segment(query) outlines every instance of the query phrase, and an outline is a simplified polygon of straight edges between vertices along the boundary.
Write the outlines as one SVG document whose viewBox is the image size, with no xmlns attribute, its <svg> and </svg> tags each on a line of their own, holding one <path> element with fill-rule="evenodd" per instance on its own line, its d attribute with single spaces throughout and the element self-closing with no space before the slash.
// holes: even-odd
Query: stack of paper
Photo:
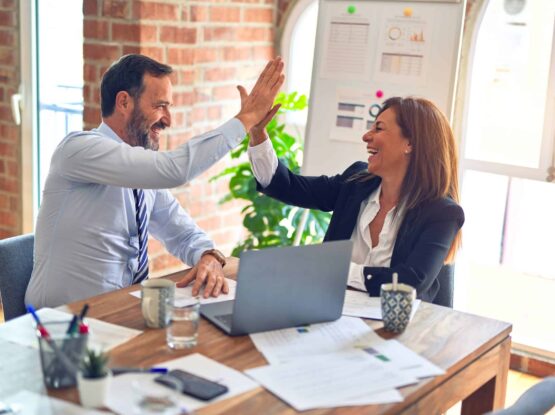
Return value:
<svg viewBox="0 0 555 415">
<path fill-rule="evenodd" d="M 85 318 L 86 322 L 89 326 L 89 335 L 88 346 L 91 348 L 97 348 L 107 351 L 121 344 L 142 333 L 141 331 L 120 326 L 92 318 Z M 0 325 L 0 336 L 4 340 L 28 347 L 38 348 L 38 344 L 34 321 L 29 313 Z M 61 311 L 49 308 L 41 308 L 37 313 L 42 322 L 68 322 L 72 319 L 72 315 Z"/>
<path fill-rule="evenodd" d="M 257 348 L 265 357 L 271 365 L 245 371 L 272 392 L 299 410 L 328 407 L 387 403 L 401 401 L 402 397 L 395 388 L 417 382 L 418 378 L 443 374 L 443 370 L 394 340 L 387 341 L 378 336 L 365 322 L 358 318 L 344 316 L 334 322 L 253 334 L 251 338 Z"/>
</svg>

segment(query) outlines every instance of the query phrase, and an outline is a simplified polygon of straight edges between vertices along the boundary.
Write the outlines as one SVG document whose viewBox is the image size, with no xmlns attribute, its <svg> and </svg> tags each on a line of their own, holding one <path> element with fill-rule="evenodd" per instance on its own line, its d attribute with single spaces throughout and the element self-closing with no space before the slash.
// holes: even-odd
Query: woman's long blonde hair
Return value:
<svg viewBox="0 0 555 415">
<path fill-rule="evenodd" d="M 446 117 L 431 101 L 421 98 L 409 97 L 405 98 L 397 97 L 391 97 L 384 102 L 378 115 L 389 108 L 395 112 L 397 123 L 401 129 L 403 136 L 408 139 L 412 147 L 408 168 L 402 184 L 399 205 L 403 205 L 408 210 L 418 206 L 423 202 L 448 196 L 458 203 L 459 199 L 458 176 L 458 163 L 457 150 L 452 130 Z M 455 254 L 461 243 L 461 232 L 460 229 L 453 241 L 444 263 L 450 263 L 454 260 Z"/>
</svg>

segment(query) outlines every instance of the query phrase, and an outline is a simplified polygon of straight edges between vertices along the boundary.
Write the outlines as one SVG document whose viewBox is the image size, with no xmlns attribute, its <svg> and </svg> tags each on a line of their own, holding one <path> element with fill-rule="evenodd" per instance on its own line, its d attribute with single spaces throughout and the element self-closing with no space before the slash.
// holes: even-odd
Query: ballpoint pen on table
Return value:
<svg viewBox="0 0 555 415">
<path fill-rule="evenodd" d="M 125 367 L 114 367 L 116 368 L 111 368 L 112 374 L 117 375 L 127 373 L 158 373 L 163 374 L 168 373 L 168 368 L 162 367 L 141 368 Z"/>
</svg>

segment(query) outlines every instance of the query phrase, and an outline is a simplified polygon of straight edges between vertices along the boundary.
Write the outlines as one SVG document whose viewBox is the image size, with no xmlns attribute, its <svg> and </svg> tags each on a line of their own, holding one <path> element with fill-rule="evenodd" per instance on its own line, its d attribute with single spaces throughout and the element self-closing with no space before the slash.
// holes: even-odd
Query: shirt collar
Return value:
<svg viewBox="0 0 555 415">
<path fill-rule="evenodd" d="M 97 131 L 110 138 L 118 142 L 124 142 L 106 123 L 102 122 L 99 126 L 99 127 L 94 130 Z"/>
</svg>

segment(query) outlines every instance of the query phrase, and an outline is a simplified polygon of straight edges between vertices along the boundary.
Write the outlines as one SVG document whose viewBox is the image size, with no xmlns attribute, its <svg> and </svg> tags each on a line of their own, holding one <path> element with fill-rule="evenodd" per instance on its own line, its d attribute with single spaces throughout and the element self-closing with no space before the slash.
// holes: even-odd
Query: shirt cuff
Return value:
<svg viewBox="0 0 555 415">
<path fill-rule="evenodd" d="M 278 160 L 274 149 L 270 139 L 268 138 L 261 143 L 255 146 L 248 146 L 247 151 L 248 157 L 251 164 L 254 175 L 256 179 L 263 188 L 268 186 L 270 184 L 278 166 Z"/>
<path fill-rule="evenodd" d="M 230 148 L 234 148 L 242 142 L 246 135 L 246 131 L 242 123 L 237 118 L 233 118 L 225 123 L 221 126 L 219 128 L 229 144 Z"/>
<path fill-rule="evenodd" d="M 366 291 L 366 287 L 364 281 L 364 265 L 358 264 L 351 262 L 349 271 L 349 275 L 347 284 L 351 287 L 362 291 Z"/>
</svg>

